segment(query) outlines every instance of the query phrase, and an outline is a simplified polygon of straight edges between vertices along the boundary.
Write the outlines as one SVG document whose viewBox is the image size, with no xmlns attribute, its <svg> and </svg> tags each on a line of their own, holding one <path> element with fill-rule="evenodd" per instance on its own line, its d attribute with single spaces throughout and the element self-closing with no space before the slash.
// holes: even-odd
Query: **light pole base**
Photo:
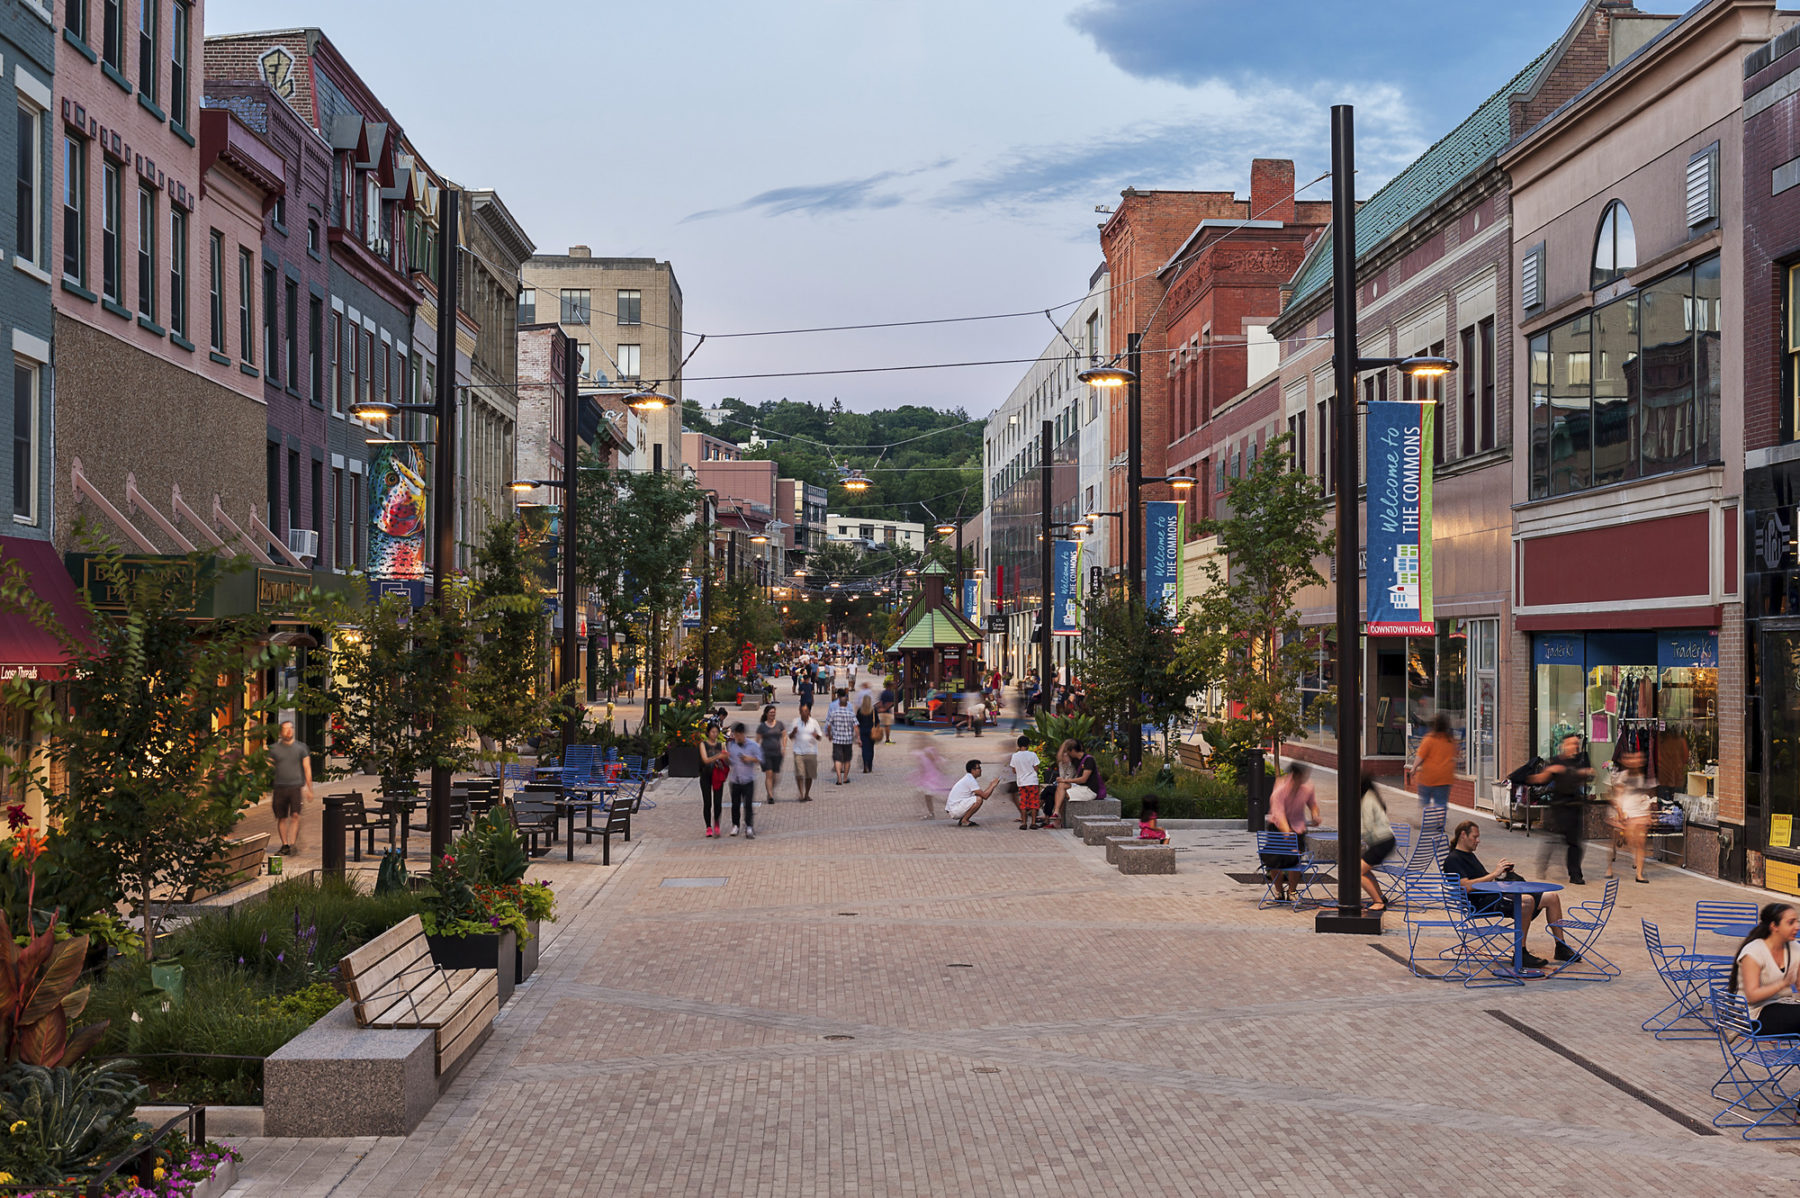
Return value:
<svg viewBox="0 0 1800 1198">
<path fill-rule="evenodd" d="M 1324 934 L 1330 933 L 1379 937 L 1382 933 L 1382 920 L 1379 914 L 1344 915 L 1335 909 L 1319 912 L 1315 920 L 1315 933 Z"/>
</svg>

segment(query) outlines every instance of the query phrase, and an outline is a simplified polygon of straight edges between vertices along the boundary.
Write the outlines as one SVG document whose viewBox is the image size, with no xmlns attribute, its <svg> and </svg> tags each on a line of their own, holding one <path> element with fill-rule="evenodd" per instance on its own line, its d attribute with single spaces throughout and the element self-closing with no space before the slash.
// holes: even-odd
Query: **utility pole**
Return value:
<svg viewBox="0 0 1800 1198">
<path fill-rule="evenodd" d="M 579 676 L 577 553 L 579 456 L 579 346 L 573 339 L 565 338 L 564 373 L 564 478 L 562 617 L 561 673 L 564 686 L 573 688 Z M 562 741 L 565 748 L 576 743 L 582 720 L 581 700 L 572 688 L 568 696 Z"/>
<path fill-rule="evenodd" d="M 437 385 L 436 438 L 432 503 L 434 600 L 446 621 L 451 615 L 450 581 L 455 543 L 453 516 L 455 505 L 456 343 L 459 248 L 460 191 L 447 189 L 441 193 L 441 220 L 437 298 Z M 448 853 L 451 839 L 450 818 L 451 771 L 446 765 L 432 765 L 428 814 L 432 862 L 439 861 Z M 431 717 L 439 732 L 448 713 L 438 712 Z"/>
<path fill-rule="evenodd" d="M 1142 604 L 1145 566 L 1145 521 L 1142 496 L 1143 464 L 1141 362 L 1141 332 L 1128 334 L 1126 367 L 1132 373 L 1127 385 L 1128 445 L 1128 499 L 1123 522 L 1126 527 L 1129 551 L 1127 601 Z M 1142 752 L 1141 719 L 1137 692 L 1133 690 L 1127 697 L 1127 766 L 1134 774 L 1141 764 Z"/>
</svg>

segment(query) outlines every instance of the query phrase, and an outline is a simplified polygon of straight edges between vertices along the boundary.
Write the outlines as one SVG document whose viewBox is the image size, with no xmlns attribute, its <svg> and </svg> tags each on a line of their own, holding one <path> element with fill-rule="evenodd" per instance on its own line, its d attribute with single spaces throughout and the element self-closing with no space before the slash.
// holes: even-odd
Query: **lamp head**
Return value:
<svg viewBox="0 0 1800 1198">
<path fill-rule="evenodd" d="M 1414 356 L 1403 360 L 1399 367 L 1400 371 L 1416 379 L 1443 378 L 1455 369 L 1457 363 L 1446 357 L 1424 356 Z"/>
<path fill-rule="evenodd" d="M 1132 371 L 1116 364 L 1089 367 L 1076 376 L 1080 381 L 1097 388 L 1108 389 L 1124 386 L 1138 377 Z"/>
<path fill-rule="evenodd" d="M 842 479 L 841 484 L 846 491 L 860 493 L 868 490 L 872 483 L 859 471 L 851 471 Z"/>
<path fill-rule="evenodd" d="M 543 485 L 540 480 L 530 479 L 515 479 L 508 484 L 511 490 L 518 492 L 526 492 L 537 488 Z"/>
<path fill-rule="evenodd" d="M 1191 491 L 1197 484 L 1197 479 L 1187 476 L 1173 476 L 1164 480 L 1171 488 L 1179 492 Z"/>
<path fill-rule="evenodd" d="M 949 522 L 943 522 L 935 526 L 936 533 L 943 536 L 949 536 L 954 534 L 957 530 L 957 526 Z"/>
<path fill-rule="evenodd" d="M 672 397 L 653 391 L 642 391 L 628 394 L 623 401 L 631 408 L 640 412 L 660 412 L 672 406 L 677 402 Z"/>
<path fill-rule="evenodd" d="M 399 412 L 394 405 L 383 402 L 366 402 L 352 405 L 350 409 L 350 415 L 357 419 L 369 421 L 385 421 Z"/>
<path fill-rule="evenodd" d="M 1090 530 L 1090 525 L 1084 522 L 1077 521 L 1070 526 L 1070 530 L 1074 535 L 1083 536 L 1087 534 Z"/>
</svg>

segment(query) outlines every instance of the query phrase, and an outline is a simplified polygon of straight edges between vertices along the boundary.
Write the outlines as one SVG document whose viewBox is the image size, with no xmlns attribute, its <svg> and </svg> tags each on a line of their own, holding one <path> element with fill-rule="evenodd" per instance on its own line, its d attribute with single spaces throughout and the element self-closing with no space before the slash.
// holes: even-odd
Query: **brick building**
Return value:
<svg viewBox="0 0 1800 1198">
<path fill-rule="evenodd" d="M 461 236 L 468 249 L 460 269 L 460 309 L 474 325 L 469 384 L 459 403 L 459 447 L 458 486 L 460 542 L 466 555 L 481 543 L 489 524 L 508 515 L 512 506 L 508 484 L 514 475 L 517 416 L 517 298 L 520 287 L 519 269 L 535 247 L 496 191 L 462 189 Z"/>
</svg>

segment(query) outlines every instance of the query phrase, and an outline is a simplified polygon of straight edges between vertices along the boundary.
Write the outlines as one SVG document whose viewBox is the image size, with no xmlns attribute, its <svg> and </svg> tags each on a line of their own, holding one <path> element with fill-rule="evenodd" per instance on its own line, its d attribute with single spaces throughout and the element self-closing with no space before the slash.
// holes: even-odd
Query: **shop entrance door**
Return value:
<svg viewBox="0 0 1800 1198">
<path fill-rule="evenodd" d="M 1752 844 L 1765 847 L 1767 854 L 1765 883 L 1769 888 L 1791 894 L 1800 892 L 1800 855 L 1795 851 L 1794 826 L 1800 792 L 1800 621 L 1764 619 L 1761 626 L 1764 757 L 1764 827 L 1759 831 L 1751 828 Z"/>
<path fill-rule="evenodd" d="M 1493 810 L 1493 785 L 1496 780 L 1496 736 L 1498 713 L 1497 680 L 1497 650 L 1498 620 L 1470 620 L 1469 639 L 1473 683 L 1469 701 L 1468 768 L 1473 778 L 1474 806 L 1481 810 Z"/>
</svg>

